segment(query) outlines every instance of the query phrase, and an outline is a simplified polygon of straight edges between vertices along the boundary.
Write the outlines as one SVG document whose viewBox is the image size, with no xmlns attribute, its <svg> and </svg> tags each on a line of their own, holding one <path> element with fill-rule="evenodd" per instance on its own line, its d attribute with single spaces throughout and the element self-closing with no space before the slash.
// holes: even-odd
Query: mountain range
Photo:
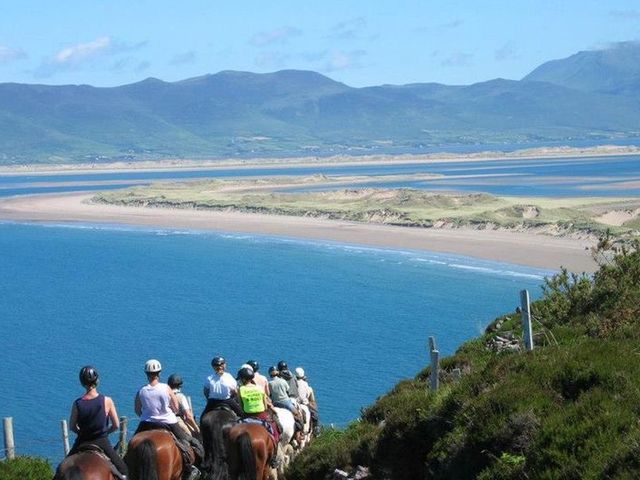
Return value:
<svg viewBox="0 0 640 480">
<path fill-rule="evenodd" d="M 497 79 L 465 86 L 424 83 L 353 88 L 315 72 L 292 70 L 263 74 L 229 71 L 169 83 L 151 77 L 138 83 L 108 88 L 77 85 L 54 86 L 10 83 L 0 84 L 0 164 L 130 160 L 162 158 L 208 158 L 242 156 L 348 153 L 414 149 L 434 145 L 541 142 L 586 139 L 607 139 L 640 136 L 640 43 L 627 42 L 608 49 L 580 52 L 567 58 L 544 63 L 520 80 Z"/>
</svg>

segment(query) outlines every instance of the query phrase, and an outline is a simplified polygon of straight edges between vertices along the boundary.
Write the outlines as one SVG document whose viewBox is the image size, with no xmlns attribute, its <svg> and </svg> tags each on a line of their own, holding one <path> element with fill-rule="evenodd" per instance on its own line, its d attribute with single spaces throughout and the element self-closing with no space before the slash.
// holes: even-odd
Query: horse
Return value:
<svg viewBox="0 0 640 480">
<path fill-rule="evenodd" d="M 234 480 L 268 480 L 272 472 L 268 462 L 276 452 L 276 446 L 272 436 L 262 425 L 253 423 L 239 423 L 225 431 L 227 440 L 227 456 L 230 478 Z"/>
<path fill-rule="evenodd" d="M 291 443 L 295 433 L 295 420 L 293 414 L 288 409 L 277 407 L 273 407 L 278 419 L 278 422 L 282 428 L 279 444 L 280 446 L 278 453 L 281 457 L 279 458 L 280 462 L 279 473 L 283 472 L 284 468 L 288 465 L 292 458 L 294 453 L 294 449 Z"/>
<path fill-rule="evenodd" d="M 130 441 L 125 459 L 129 470 L 129 478 L 133 480 L 180 480 L 183 468 L 183 460 L 181 452 L 177 445 L 173 435 L 167 430 L 156 429 L 137 433 Z"/>
<path fill-rule="evenodd" d="M 301 413 L 303 422 L 303 428 L 302 432 L 300 445 L 298 447 L 299 450 L 301 450 L 310 442 L 311 438 L 311 413 L 308 406 L 300 403 L 299 402 L 295 402 L 298 408 Z"/>
<path fill-rule="evenodd" d="M 226 460 L 226 451 L 223 436 L 223 428 L 228 425 L 236 421 L 238 417 L 233 411 L 225 409 L 215 409 L 206 413 L 201 417 L 200 426 L 205 454 L 203 462 L 203 470 L 209 480 L 225 480 L 228 476 L 228 470 Z"/>
<path fill-rule="evenodd" d="M 82 451 L 66 457 L 60 465 L 54 477 L 54 480 L 117 480 L 113 473 L 110 461 L 103 455 L 96 451 L 89 450 L 87 451 Z"/>
</svg>

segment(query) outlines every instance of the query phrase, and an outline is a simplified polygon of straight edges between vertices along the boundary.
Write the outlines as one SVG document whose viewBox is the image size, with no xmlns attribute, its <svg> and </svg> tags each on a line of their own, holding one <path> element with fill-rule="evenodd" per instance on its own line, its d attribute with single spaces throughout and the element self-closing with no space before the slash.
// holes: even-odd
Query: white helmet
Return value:
<svg viewBox="0 0 640 480">
<path fill-rule="evenodd" d="M 159 373 L 162 369 L 161 363 L 157 360 L 155 359 L 149 359 L 145 364 L 145 372 L 148 373 Z"/>
<path fill-rule="evenodd" d="M 246 368 L 250 369 L 253 373 L 254 370 L 252 366 L 250 364 L 246 363 L 242 365 L 241 365 L 240 369 Z"/>
<path fill-rule="evenodd" d="M 295 370 L 295 374 L 297 378 L 303 378 L 305 375 L 304 369 L 301 367 L 297 367 Z"/>
</svg>

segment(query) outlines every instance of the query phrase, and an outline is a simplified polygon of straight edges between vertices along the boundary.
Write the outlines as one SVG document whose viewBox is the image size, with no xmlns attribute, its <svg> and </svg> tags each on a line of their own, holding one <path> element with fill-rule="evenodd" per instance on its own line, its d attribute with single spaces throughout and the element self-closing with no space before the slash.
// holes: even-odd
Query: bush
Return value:
<svg viewBox="0 0 640 480">
<path fill-rule="evenodd" d="M 12 460 L 0 461 L 0 480 L 50 480 L 53 475 L 53 471 L 48 461 L 40 458 L 30 457 L 18 457 Z"/>
</svg>

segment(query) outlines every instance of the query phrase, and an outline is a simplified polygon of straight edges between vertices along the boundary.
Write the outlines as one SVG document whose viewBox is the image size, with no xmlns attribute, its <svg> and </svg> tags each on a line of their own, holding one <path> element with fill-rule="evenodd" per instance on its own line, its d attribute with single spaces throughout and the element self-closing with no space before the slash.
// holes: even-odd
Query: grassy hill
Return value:
<svg viewBox="0 0 640 480">
<path fill-rule="evenodd" d="M 402 382 L 372 405 L 363 409 L 361 419 L 344 430 L 328 430 L 295 460 L 287 475 L 288 479 L 324 479 L 335 467 L 349 470 L 357 465 L 368 465 L 376 479 L 532 479 L 637 478 L 640 471 L 640 364 L 637 360 L 640 281 L 640 254 L 637 243 L 631 248 L 613 250 L 607 239 L 603 239 L 596 253 L 602 266 L 592 278 L 562 273 L 546 281 L 543 298 L 532 305 L 536 348 L 531 352 L 497 348 L 497 336 L 511 338 L 521 342 L 519 313 L 513 312 L 497 319 L 488 326 L 484 335 L 461 346 L 455 354 L 441 361 L 441 390 L 432 393 L 427 388 L 428 367 L 413 379 Z M 452 374 L 454 367 L 464 372 L 460 380 L 455 380 Z"/>
<path fill-rule="evenodd" d="M 603 139 L 640 135 L 640 73 L 637 67 L 640 47 L 634 43 L 598 52 L 582 52 L 573 57 L 544 64 L 521 81 L 498 79 L 467 86 L 449 86 L 430 83 L 353 88 L 314 72 L 287 70 L 267 74 L 227 71 L 171 83 L 152 78 L 133 84 L 110 88 L 97 88 L 85 85 L 46 86 L 8 83 L 0 84 L 0 164 L 129 160 L 165 158 L 317 154 L 394 149 L 399 152 L 415 146 L 565 140 L 580 138 Z"/>
</svg>

